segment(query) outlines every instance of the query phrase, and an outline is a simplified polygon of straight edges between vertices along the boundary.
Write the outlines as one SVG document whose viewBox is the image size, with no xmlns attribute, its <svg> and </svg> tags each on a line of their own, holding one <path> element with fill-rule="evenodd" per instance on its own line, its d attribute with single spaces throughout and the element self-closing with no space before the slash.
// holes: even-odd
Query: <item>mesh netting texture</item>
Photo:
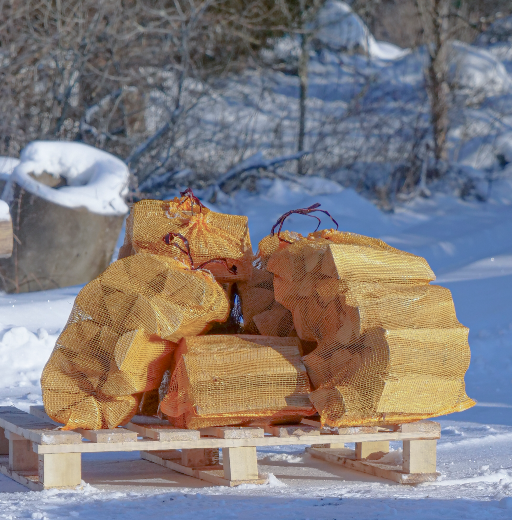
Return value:
<svg viewBox="0 0 512 520">
<path fill-rule="evenodd" d="M 165 415 L 176 428 L 201 428 L 211 426 L 285 424 L 319 412 L 323 423 L 330 426 L 385 425 L 409 422 L 470 408 L 474 403 L 465 393 L 464 376 L 469 365 L 468 329 L 458 323 L 450 291 L 430 283 L 436 279 L 426 260 L 365 236 L 333 230 L 314 232 L 305 237 L 282 229 L 285 219 L 293 213 L 315 217 L 319 204 L 285 213 L 259 245 L 257 256 L 253 256 L 246 217 L 211 212 L 188 189 L 172 201 L 146 200 L 135 203 L 127 220 L 125 242 L 115 263 L 79 293 L 68 321 L 43 372 L 41 384 L 46 413 L 67 428 L 102 429 L 125 424 L 137 413 Z"/>
<path fill-rule="evenodd" d="M 225 292 L 208 271 L 196 270 L 173 258 L 143 253 L 139 253 L 114 262 L 104 273 L 84 287 L 78 295 L 67 323 L 44 369 L 41 381 L 45 410 L 52 419 L 65 424 L 64 429 L 84 428 L 89 429 L 112 428 L 129 421 L 137 411 L 142 393 L 159 388 L 164 373 L 172 365 L 172 355 L 178 341 L 183 337 L 205 332 L 212 322 L 226 320 L 229 313 L 229 303 Z"/>
<path fill-rule="evenodd" d="M 251 280 L 237 283 L 240 296 L 244 326 L 244 332 L 251 334 L 258 334 L 270 336 L 296 336 L 291 312 L 275 300 L 273 281 L 274 274 L 267 270 L 268 261 L 271 255 L 286 244 L 302 238 L 301 235 L 285 231 L 281 235 L 281 241 L 277 235 L 268 235 L 260 241 L 257 254 L 253 262 Z"/>
<path fill-rule="evenodd" d="M 259 425 L 292 422 L 300 422 L 301 418 L 316 413 L 308 395 L 311 390 L 308 376 L 301 360 L 298 338 L 271 337 L 254 335 L 220 335 L 183 338 L 176 353 L 177 363 L 167 393 L 160 406 L 161 411 L 173 425 L 183 428 L 198 428 L 227 425 Z"/>
<path fill-rule="evenodd" d="M 176 241 L 164 240 L 170 235 L 177 234 L 184 238 L 190 246 L 190 253 L 195 267 L 219 259 L 225 260 L 231 271 L 222 263 L 208 263 L 208 268 L 220 283 L 246 280 L 251 277 L 253 255 L 248 226 L 247 217 L 214 212 L 204 207 L 194 196 L 184 192 L 183 196 L 170 201 L 152 200 L 141 200 L 133 205 L 126 224 L 125 242 L 119 253 L 119 259 L 141 252 L 146 252 L 183 259 L 186 255 L 183 250 Z"/>
<path fill-rule="evenodd" d="M 342 426 L 403 423 L 466 409 L 475 404 L 465 393 L 464 376 L 470 361 L 468 330 L 457 321 L 450 290 L 429 283 L 436 278 L 425 259 L 391 247 L 380 240 L 334 230 L 323 230 L 291 243 L 285 242 L 269 259 L 267 267 L 273 275 L 275 299 L 292 312 L 295 329 L 302 340 L 317 342 L 317 347 L 303 359 L 315 390 L 310 395 L 323 423 L 331 426 Z"/>
</svg>

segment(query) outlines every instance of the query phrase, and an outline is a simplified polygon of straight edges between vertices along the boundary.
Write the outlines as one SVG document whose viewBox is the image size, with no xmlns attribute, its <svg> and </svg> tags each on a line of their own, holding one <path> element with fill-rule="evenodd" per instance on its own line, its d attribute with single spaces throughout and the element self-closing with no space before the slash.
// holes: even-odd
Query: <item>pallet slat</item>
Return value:
<svg viewBox="0 0 512 520">
<path fill-rule="evenodd" d="M 265 430 L 262 428 L 246 427 L 211 427 L 207 428 L 201 429 L 201 434 L 205 436 L 210 436 L 225 439 L 237 439 L 260 438 L 264 438 Z"/>
<path fill-rule="evenodd" d="M 168 468 L 174 471 L 218 485 L 233 487 L 243 484 L 263 484 L 267 482 L 266 478 L 260 475 L 258 479 L 248 480 L 229 480 L 224 477 L 223 467 L 221 465 L 217 466 L 201 468 L 192 468 L 179 464 L 175 458 L 166 458 L 158 452 L 141 452 L 141 458 Z"/>
<path fill-rule="evenodd" d="M 67 431 L 60 431 L 55 423 L 44 421 L 32 415 L 22 411 L 14 407 L 0 407 L 0 427 L 7 431 L 10 431 L 26 439 L 41 445 L 78 445 L 82 444 L 82 436 L 78 433 Z"/>
<path fill-rule="evenodd" d="M 145 439 L 139 440 L 135 443 L 129 442 L 103 444 L 91 442 L 71 445 L 36 445 L 37 453 L 71 453 L 75 452 L 88 453 L 114 451 L 137 451 L 142 450 L 146 451 L 180 449 L 211 448 L 223 448 L 253 446 L 271 446 L 303 444 L 307 445 L 318 444 L 320 440 L 325 443 L 328 439 L 332 439 L 336 442 L 347 442 L 420 440 L 436 439 L 440 437 L 424 433 L 379 432 L 372 434 L 352 434 L 343 436 L 311 435 L 284 437 L 265 436 L 264 438 L 232 439 L 208 438 L 204 437 L 196 440 L 179 441 L 175 440 L 167 441 L 158 441 Z"/>
<path fill-rule="evenodd" d="M 86 439 L 92 442 L 99 443 L 114 443 L 137 442 L 137 433 L 123 428 L 118 428 L 114 429 L 92 430 L 77 429 L 75 430 L 79 433 Z"/>
<path fill-rule="evenodd" d="M 301 424 L 296 425 L 278 426 L 269 426 L 265 427 L 265 432 L 270 434 L 276 437 L 283 438 L 306 436 L 320 436 L 322 430 L 318 427 Z"/>
<path fill-rule="evenodd" d="M 137 433 L 144 437 L 158 441 L 194 441 L 200 439 L 200 432 L 196 430 L 190 430 L 174 428 L 169 425 L 165 426 L 164 425 L 150 424 L 147 425 L 130 422 L 124 427 L 127 429 Z"/>
</svg>

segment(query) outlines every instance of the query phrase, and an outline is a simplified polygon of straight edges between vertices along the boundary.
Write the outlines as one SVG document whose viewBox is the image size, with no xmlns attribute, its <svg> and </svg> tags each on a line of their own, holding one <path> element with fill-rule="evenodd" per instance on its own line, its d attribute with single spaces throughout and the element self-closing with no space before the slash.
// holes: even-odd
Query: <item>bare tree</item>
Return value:
<svg viewBox="0 0 512 520">
<path fill-rule="evenodd" d="M 127 159 L 132 169 L 142 180 L 158 171 L 178 167 L 180 161 L 176 143 L 186 138 L 182 123 L 202 98 L 211 95 L 210 88 L 232 72 L 242 70 L 257 57 L 258 49 L 265 45 L 269 36 L 282 34 L 287 26 L 292 26 L 297 11 L 270 0 L 99 0 L 40 1 L 36 0 L 0 0 L 0 154 L 17 155 L 23 146 L 34 139 L 55 139 L 78 140 L 100 147 Z M 154 105 L 156 98 L 161 113 L 158 118 L 148 119 L 148 105 Z"/>
<path fill-rule="evenodd" d="M 434 147 L 434 155 L 437 163 L 446 160 L 447 152 L 446 148 L 449 120 L 449 94 L 447 48 L 449 33 L 449 18 L 450 0 L 415 0 L 417 9 L 422 22 L 428 59 L 425 76 L 427 93 L 428 92 L 431 110 L 431 119 Z"/>
</svg>

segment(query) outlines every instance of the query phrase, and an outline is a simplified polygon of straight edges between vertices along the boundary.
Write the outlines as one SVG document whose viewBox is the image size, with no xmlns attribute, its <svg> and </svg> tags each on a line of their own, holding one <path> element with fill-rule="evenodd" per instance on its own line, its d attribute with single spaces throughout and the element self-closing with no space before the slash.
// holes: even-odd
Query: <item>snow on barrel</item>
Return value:
<svg viewBox="0 0 512 520">
<path fill-rule="evenodd" d="M 99 275 L 109 264 L 128 208 L 124 200 L 128 188 L 129 170 L 121 160 L 110 154 L 86 145 L 77 143 L 36 141 L 31 143 L 21 152 L 20 161 L 9 177 L 2 192 L 2 199 L 9 204 L 15 235 L 12 257 L 0 261 L 1 289 L 7 292 L 24 292 L 50 289 L 87 283 Z"/>
</svg>

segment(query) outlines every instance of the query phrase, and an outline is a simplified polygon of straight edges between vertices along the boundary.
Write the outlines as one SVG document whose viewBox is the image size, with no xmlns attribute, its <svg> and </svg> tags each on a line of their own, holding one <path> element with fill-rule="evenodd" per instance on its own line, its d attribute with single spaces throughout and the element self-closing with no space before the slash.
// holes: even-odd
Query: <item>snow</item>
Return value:
<svg viewBox="0 0 512 520">
<path fill-rule="evenodd" d="M 13 182 L 28 191 L 58 205 L 73 208 L 84 207 L 94 213 L 108 215 L 122 215 L 128 211 L 124 198 L 128 190 L 129 170 L 122 161 L 110 154 L 84 144 L 65 142 L 35 141 L 22 150 L 19 163 L 14 169 L 4 190 L 1 198 L 9 203 L 13 195 Z M 51 188 L 40 183 L 30 175 L 38 176 L 44 173 L 66 179 L 68 185 L 58 188 Z"/>
<path fill-rule="evenodd" d="M 498 19 L 491 24 L 486 31 L 480 34 L 475 40 L 475 44 L 484 46 L 501 42 L 512 42 L 512 16 L 507 16 Z"/>
<path fill-rule="evenodd" d="M 486 203 L 468 202 L 441 195 L 406 203 L 393 214 L 384 214 L 352 190 L 317 177 L 306 177 L 299 182 L 260 180 L 257 193 L 243 191 L 211 208 L 248 215 L 253 245 L 269 232 L 277 217 L 289 209 L 320 202 L 340 224 L 340 229 L 378 236 L 405 250 L 422 253 L 435 268 L 438 282 L 452 290 L 459 320 L 470 328 L 471 364 L 466 377 L 468 395 L 479 402 L 473 409 L 439 419 L 443 429 L 438 451 L 439 481 L 414 487 L 402 486 L 311 458 L 300 446 L 258 448 L 260 472 L 267 474 L 267 485 L 248 485 L 237 488 L 215 487 L 138 459 L 138 453 L 87 454 L 83 456 L 84 487 L 70 491 L 30 492 L 4 477 L 0 477 L 0 518 L 138 518 L 142 515 L 187 519 L 198 515 L 207 519 L 233 518 L 258 519 L 270 514 L 283 519 L 401 518 L 434 519 L 510 519 L 512 492 L 512 298 L 512 242 L 510 238 L 512 190 L 498 184 L 497 197 Z M 0 295 L 0 405 L 14 405 L 26 410 L 33 404 L 41 404 L 40 373 L 58 335 L 65 324 L 79 287 L 18 295 Z M 315 220 L 293 214 L 285 226 L 305 234 L 316 226 Z M 393 442 L 385 461 L 396 464 L 402 458 L 401 443 Z M 322 215 L 323 227 L 332 227 L 329 218 Z M 108 478 L 93 472 L 102 466 Z"/>
<path fill-rule="evenodd" d="M 427 134 L 430 120 L 424 74 L 427 54 L 424 47 L 391 52 L 392 47 L 375 41 L 363 25 L 358 33 L 361 37 L 349 39 L 347 44 L 368 43 L 371 49 L 362 53 L 337 51 L 335 35 L 348 34 L 337 30 L 334 23 L 333 34 L 317 45 L 313 40 L 309 63 L 306 149 L 312 152 L 302 160 L 308 173 L 328 177 L 372 193 L 389 188 L 389 177 L 398 168 L 407 166 L 418 145 L 418 135 Z M 187 120 L 182 121 L 184 147 L 180 152 L 180 160 L 173 168 L 193 171 L 217 178 L 259 153 L 267 160 L 293 154 L 296 150 L 299 113 L 299 91 L 296 73 L 300 44 L 298 36 L 289 35 L 272 42 L 272 48 L 262 51 L 263 59 L 276 66 L 263 69 L 248 69 L 235 78 L 226 77 L 219 89 L 208 90 L 196 82 L 185 85 L 186 103 L 190 103 Z M 512 142 L 510 132 L 512 120 L 510 79 L 512 71 L 512 49 L 507 62 L 487 49 L 455 42 L 449 54 L 454 106 L 448 137 L 449 165 L 455 174 L 449 193 L 458 193 L 467 176 L 457 174 L 469 166 L 482 175 L 507 175 L 501 163 L 502 147 Z M 151 97 L 151 124 L 155 131 L 165 125 L 177 78 L 170 74 L 163 83 L 163 89 Z M 295 160 L 275 168 L 281 172 L 295 171 L 296 164 Z M 164 184 L 168 171 L 164 166 L 159 173 Z M 324 9 L 345 5 L 330 1 Z M 424 148 L 420 146 L 419 160 L 425 156 Z"/>
<path fill-rule="evenodd" d="M 510 133 L 502 134 L 497 140 L 496 146 L 497 148 L 497 152 L 502 154 L 504 158 L 508 163 L 512 163 L 512 132 L 508 132 Z"/>
<path fill-rule="evenodd" d="M 10 215 L 9 208 L 8 204 L 3 201 L 0 200 L 0 221 L 10 220 Z"/>
<path fill-rule="evenodd" d="M 477 93 L 486 97 L 491 96 L 503 95 L 511 92 L 512 88 L 512 81 L 507 72 L 503 64 L 495 56 L 485 49 L 475 47 L 459 41 L 454 41 L 450 43 L 449 55 L 449 59 L 451 63 L 451 81 L 463 92 L 470 92 L 473 96 Z"/>
<path fill-rule="evenodd" d="M 387 60 L 393 60 L 405 55 L 408 51 L 386 42 L 377 42 L 359 16 L 353 12 L 345 2 L 334 0 L 329 0 L 320 9 L 316 20 L 312 25 L 314 31 L 314 38 L 320 42 L 327 48 L 334 51 L 360 51 L 372 57 Z"/>
<path fill-rule="evenodd" d="M 15 167 L 19 164 L 19 160 L 15 158 L 0 156 L 0 192 L 3 186 L 9 179 L 11 174 Z M 0 221 L 10 220 L 10 215 L 9 208 L 8 204 L 1 200 L 0 201 Z"/>
<path fill-rule="evenodd" d="M 0 156 L 0 181 L 7 181 L 12 173 L 13 169 L 20 163 L 19 159 L 14 158 L 10 157 Z"/>
<path fill-rule="evenodd" d="M 390 175 L 409 167 L 413 156 L 420 161 L 432 156 L 419 141 L 423 135 L 431 142 L 429 101 L 425 86 L 425 68 L 428 58 L 425 47 L 402 49 L 376 40 L 364 24 L 345 3 L 331 0 L 322 7 L 313 35 L 309 58 L 308 88 L 305 148 L 312 152 L 302 160 L 308 174 L 330 177 L 342 183 L 373 194 L 390 191 Z M 261 53 L 262 59 L 273 66 L 258 68 L 249 68 L 235 77 L 228 76 L 218 84 L 205 85 L 196 80 L 185 82 L 182 92 L 185 118 L 180 119 L 179 159 L 173 160 L 171 171 L 191 169 L 202 178 L 217 177 L 259 153 L 267 160 L 293 154 L 297 148 L 297 131 L 300 114 L 297 69 L 300 52 L 300 36 L 291 34 L 272 41 Z M 512 176 L 512 165 L 507 171 L 502 150 L 511 146 L 512 104 L 512 42 L 506 39 L 486 46 L 453 42 L 448 53 L 452 106 L 448 137 L 448 166 L 453 176 L 447 189 L 453 194 L 461 193 L 465 184 L 476 184 L 472 196 L 487 197 L 486 186 L 475 177 Z M 147 125 L 155 131 L 168 123 L 168 113 L 173 110 L 178 73 L 166 72 L 160 90 L 153 91 L 149 104 Z M 275 168 L 282 172 L 296 171 L 296 161 Z M 156 172 L 165 177 L 170 167 L 164 166 Z M 166 181 L 158 191 L 164 192 L 171 183 Z M 468 166 L 474 171 L 468 176 Z"/>
</svg>

